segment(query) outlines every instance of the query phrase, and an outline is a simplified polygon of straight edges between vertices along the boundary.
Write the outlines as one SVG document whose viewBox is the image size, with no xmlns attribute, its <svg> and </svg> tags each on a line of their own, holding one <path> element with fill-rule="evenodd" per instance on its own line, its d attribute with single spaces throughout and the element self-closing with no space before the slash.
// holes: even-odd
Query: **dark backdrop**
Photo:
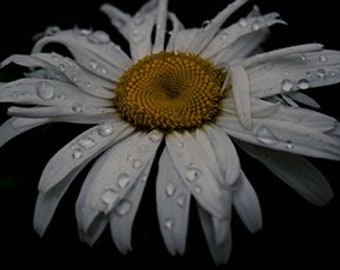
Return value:
<svg viewBox="0 0 340 270">
<path fill-rule="evenodd" d="M 33 230 L 32 221 L 38 181 L 44 166 L 57 150 L 88 127 L 58 124 L 36 129 L 17 138 L 0 149 L 0 269 L 15 269 L 20 266 L 37 269 L 50 269 L 74 266 L 78 269 L 128 269 L 134 267 L 154 267 L 161 269 L 168 267 L 203 267 L 203 269 L 214 269 L 195 211 L 191 215 L 186 256 L 182 257 L 172 257 L 167 253 L 160 236 L 155 212 L 154 195 L 154 177 L 151 177 L 135 223 L 133 235 L 133 252 L 126 256 L 120 255 L 112 243 L 107 230 L 96 244 L 91 248 L 79 241 L 74 213 L 74 204 L 83 179 L 86 175 L 86 169 L 64 197 L 44 238 L 39 238 Z M 340 186 L 338 176 L 339 163 L 320 160 L 312 160 L 330 181 L 335 191 L 335 198 L 330 205 L 320 208 L 310 205 L 298 196 L 258 163 L 241 154 L 243 167 L 258 193 L 263 210 L 264 226 L 262 231 L 254 235 L 247 232 L 235 214 L 233 218 L 233 250 L 229 263 L 220 269 L 245 269 L 249 267 L 256 269 L 285 267 L 291 269 L 308 269 L 318 266 L 322 269 L 335 269 L 340 266 L 338 258 L 340 237 L 338 220 L 340 201 Z M 33 44 L 32 36 L 44 30 L 48 26 L 57 25 L 64 29 L 78 25 L 107 31 L 114 41 L 120 41 L 118 34 L 110 25 L 108 19 L 97 9 L 104 0 L 92 1 L 14 1 L 2 1 L 0 23 L 0 60 L 14 53 L 29 53 Z M 245 15 L 255 3 L 265 12 L 277 11 L 289 23 L 289 27 L 275 26 L 271 37 L 264 46 L 266 50 L 304 43 L 313 42 L 323 43 L 326 47 L 340 50 L 340 19 L 336 0 L 325 0 L 317 3 L 306 0 L 260 0 L 250 2 L 237 14 Z M 186 26 L 200 26 L 202 22 L 212 17 L 230 1 L 226 0 L 199 1 L 195 0 L 170 0 L 170 9 L 175 12 Z M 339 85 L 310 91 L 312 95 L 320 101 L 323 112 L 334 115 L 340 120 L 339 101 Z M 113 4 L 133 14 L 144 1 L 140 0 L 114 0 Z M 0 71 L 1 80 L 7 80 L 13 76 L 11 71 Z M 0 118 L 3 122 L 6 106 L 2 105 Z"/>
</svg>

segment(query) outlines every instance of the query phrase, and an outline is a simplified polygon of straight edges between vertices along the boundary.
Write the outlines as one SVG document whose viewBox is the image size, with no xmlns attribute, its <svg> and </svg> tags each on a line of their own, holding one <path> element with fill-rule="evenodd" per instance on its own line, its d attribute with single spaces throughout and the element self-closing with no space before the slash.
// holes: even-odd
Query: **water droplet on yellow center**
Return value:
<svg viewBox="0 0 340 270">
<path fill-rule="evenodd" d="M 114 106 L 122 118 L 138 128 L 151 130 L 152 129 L 158 129 L 163 131 L 182 130 L 189 130 L 197 128 L 208 122 L 213 121 L 220 111 L 220 104 L 224 94 L 221 88 L 226 77 L 226 71 L 216 68 L 208 61 L 196 55 L 174 51 L 170 52 L 162 52 L 146 56 L 131 67 L 122 75 L 116 87 L 115 92 Z"/>
</svg>

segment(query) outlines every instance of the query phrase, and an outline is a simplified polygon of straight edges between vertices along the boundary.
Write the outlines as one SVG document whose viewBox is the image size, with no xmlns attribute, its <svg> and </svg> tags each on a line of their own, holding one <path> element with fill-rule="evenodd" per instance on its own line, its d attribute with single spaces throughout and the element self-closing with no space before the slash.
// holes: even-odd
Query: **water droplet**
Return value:
<svg viewBox="0 0 340 270">
<path fill-rule="evenodd" d="M 325 78 L 327 74 L 326 70 L 322 68 L 321 68 L 317 70 L 316 73 L 319 78 L 324 79 L 325 79 Z"/>
<path fill-rule="evenodd" d="M 79 103 L 77 103 L 72 106 L 72 110 L 76 113 L 79 113 L 83 111 L 83 108 L 81 104 Z"/>
<path fill-rule="evenodd" d="M 104 137 L 112 135 L 114 130 L 113 131 L 113 127 L 108 125 L 102 124 L 104 125 L 102 125 L 98 128 L 98 132 L 100 136 Z"/>
<path fill-rule="evenodd" d="M 66 100 L 66 98 L 65 94 L 59 94 L 57 97 L 59 100 L 64 101 Z"/>
<path fill-rule="evenodd" d="M 145 35 L 144 35 L 137 30 L 134 30 L 133 33 L 132 37 L 132 41 L 136 44 L 140 43 L 141 42 L 145 39 Z"/>
<path fill-rule="evenodd" d="M 294 147 L 294 145 L 292 141 L 288 140 L 286 143 L 286 148 L 290 150 L 292 150 Z"/>
<path fill-rule="evenodd" d="M 118 186 L 121 188 L 123 188 L 127 187 L 130 182 L 130 179 L 128 174 L 124 173 L 120 174 L 118 177 L 118 182 L 117 180 Z"/>
<path fill-rule="evenodd" d="M 242 27 L 247 27 L 248 25 L 248 23 L 246 19 L 245 18 L 241 18 L 239 21 L 239 25 Z"/>
<path fill-rule="evenodd" d="M 110 212 L 118 198 L 119 198 L 119 196 L 116 191 L 110 188 L 107 188 L 102 194 L 102 195 L 101 199 L 103 203 L 104 203 L 106 207 L 104 211 L 106 214 Z"/>
<path fill-rule="evenodd" d="M 332 71 L 329 73 L 331 77 L 335 77 L 336 75 L 337 74 L 333 71 Z"/>
<path fill-rule="evenodd" d="M 83 155 L 83 153 L 81 149 L 76 148 L 72 153 L 72 158 L 76 160 L 80 159 Z"/>
<path fill-rule="evenodd" d="M 185 196 L 182 195 L 178 197 L 176 203 L 177 201 L 177 205 L 181 207 L 184 207 L 186 203 L 187 200 Z"/>
<path fill-rule="evenodd" d="M 265 126 L 260 126 L 257 130 L 255 136 L 256 139 L 260 142 L 266 144 L 275 144 L 279 141 L 275 134 L 267 127 Z"/>
<path fill-rule="evenodd" d="M 142 177 L 142 181 L 145 183 L 148 177 L 147 173 L 146 175 L 145 173 Z"/>
<path fill-rule="evenodd" d="M 196 185 L 194 188 L 195 192 L 199 194 L 199 192 L 200 194 L 202 190 L 201 187 Z"/>
<path fill-rule="evenodd" d="M 283 92 L 288 92 L 292 90 L 293 90 L 293 88 L 294 86 L 292 81 L 288 79 L 284 79 L 281 83 L 281 88 Z"/>
<path fill-rule="evenodd" d="M 132 203 L 130 201 L 126 200 L 122 200 L 117 206 L 116 208 L 116 212 L 121 216 L 123 216 L 129 213 L 132 207 Z"/>
<path fill-rule="evenodd" d="M 299 89 L 304 90 L 309 88 L 310 86 L 310 84 L 308 80 L 306 79 L 301 79 L 298 83 L 298 85 Z"/>
<path fill-rule="evenodd" d="M 58 64 L 60 65 L 58 66 L 61 72 L 65 72 L 66 68 L 66 65 L 64 63 L 60 63 L 62 64 Z"/>
<path fill-rule="evenodd" d="M 109 42 L 110 40 L 109 35 L 102 31 L 97 31 L 88 36 L 88 38 L 89 42 L 97 44 L 104 44 Z"/>
<path fill-rule="evenodd" d="M 74 30 L 75 33 L 82 36 L 87 36 L 91 34 L 92 32 L 92 30 L 90 29 L 75 27 Z"/>
<path fill-rule="evenodd" d="M 261 30 L 259 29 L 261 28 L 259 24 L 255 22 L 252 26 L 252 29 L 255 31 Z"/>
<path fill-rule="evenodd" d="M 149 146 L 145 145 L 141 145 L 139 148 L 139 151 L 144 154 L 148 153 L 150 149 Z"/>
<path fill-rule="evenodd" d="M 144 16 L 140 16 L 134 19 L 134 23 L 137 27 L 138 26 L 142 25 L 145 21 L 145 17 Z"/>
<path fill-rule="evenodd" d="M 161 133 L 158 131 L 155 130 L 151 132 L 150 135 L 150 140 L 154 142 L 159 142 L 163 137 L 162 133 Z"/>
<path fill-rule="evenodd" d="M 48 27 L 45 32 L 45 35 L 48 36 L 53 36 L 61 31 L 59 27 L 55 26 L 51 26 L 53 27 Z"/>
<path fill-rule="evenodd" d="M 319 60 L 324 63 L 325 63 L 329 60 L 327 56 L 325 55 L 320 55 Z"/>
<path fill-rule="evenodd" d="M 90 62 L 90 67 L 94 70 L 96 70 L 98 67 L 98 63 L 95 59 L 91 59 Z"/>
<path fill-rule="evenodd" d="M 169 230 L 172 230 L 174 226 L 174 222 L 170 219 L 166 219 L 164 223 L 165 228 Z"/>
<path fill-rule="evenodd" d="M 107 69 L 103 66 L 100 66 L 99 69 L 100 73 L 104 75 L 108 74 L 107 73 Z"/>
<path fill-rule="evenodd" d="M 201 28 L 206 28 L 210 27 L 211 23 L 211 21 L 209 20 L 207 20 L 203 22 Z"/>
<path fill-rule="evenodd" d="M 83 138 L 79 139 L 78 144 L 81 147 L 85 149 L 90 149 L 96 145 L 96 143 L 92 138 L 86 137 L 88 138 Z"/>
<path fill-rule="evenodd" d="M 199 169 L 195 168 L 192 168 L 188 169 L 188 170 L 185 175 L 185 179 L 191 182 L 192 182 L 198 179 L 202 174 L 202 173 Z"/>
<path fill-rule="evenodd" d="M 179 142 L 177 146 L 177 147 L 181 149 L 181 148 L 185 147 L 184 146 L 183 142 Z"/>
<path fill-rule="evenodd" d="M 307 73 L 306 71 L 306 76 L 307 78 L 311 78 L 312 74 L 309 70 Z"/>
<path fill-rule="evenodd" d="M 307 59 L 306 55 L 302 54 L 300 58 L 302 62 L 306 62 L 307 60 Z"/>
<path fill-rule="evenodd" d="M 45 100 L 49 100 L 53 98 L 55 93 L 55 91 L 54 87 L 47 83 L 41 83 L 38 87 L 37 92 L 38 96 L 43 99 Z"/>
<path fill-rule="evenodd" d="M 168 183 L 167 187 L 166 185 L 166 189 L 165 191 L 166 195 L 170 197 L 174 195 L 176 191 L 176 188 L 174 184 L 170 183 Z"/>
<path fill-rule="evenodd" d="M 137 159 L 133 161 L 133 168 L 136 169 L 140 169 L 142 166 L 142 161 L 138 159 Z"/>
<path fill-rule="evenodd" d="M 220 36 L 221 40 L 223 40 L 223 41 L 227 39 L 229 36 L 228 32 L 224 32 L 226 31 L 222 32 L 222 34 Z"/>
</svg>

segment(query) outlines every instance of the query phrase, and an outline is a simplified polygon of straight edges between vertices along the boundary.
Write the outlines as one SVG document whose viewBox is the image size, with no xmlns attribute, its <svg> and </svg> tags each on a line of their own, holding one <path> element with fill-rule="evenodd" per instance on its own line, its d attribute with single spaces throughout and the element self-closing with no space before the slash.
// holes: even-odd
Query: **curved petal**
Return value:
<svg viewBox="0 0 340 270">
<path fill-rule="evenodd" d="M 52 188 L 62 182 L 68 174 L 80 166 L 89 162 L 104 151 L 113 144 L 125 137 L 133 131 L 127 124 L 119 121 L 111 121 L 96 126 L 88 130 L 73 140 L 54 155 L 48 163 L 43 171 L 39 185 L 39 192 L 47 192 Z"/>
<path fill-rule="evenodd" d="M 294 189 L 298 193 L 307 200 L 313 204 L 321 206 L 329 203 L 333 196 L 333 192 L 328 182 L 322 174 L 309 162 L 305 159 L 301 157 L 287 153 L 280 152 L 244 143 L 240 143 L 240 146 L 251 156 L 257 159 L 276 175 L 283 181 Z"/>
<path fill-rule="evenodd" d="M 163 1 L 158 1 L 158 8 L 156 26 L 156 30 L 155 43 L 153 49 L 153 53 L 157 53 L 161 51 L 164 51 L 164 47 L 166 30 L 166 26 L 168 15 L 167 17 L 168 0 L 161 0 Z"/>
<path fill-rule="evenodd" d="M 129 26 L 129 31 L 128 40 L 130 45 L 130 49 L 132 57 L 135 62 L 140 59 L 152 52 L 152 32 L 154 28 L 156 21 L 157 9 L 157 5 L 158 1 L 150 0 L 138 11 L 132 19 Z"/>
<path fill-rule="evenodd" d="M 60 43 L 66 46 L 71 52 L 78 63 L 85 68 L 98 75 L 105 78 L 110 79 L 107 75 L 102 72 L 99 65 L 102 65 L 107 68 L 108 76 L 112 71 L 113 74 L 121 72 L 131 66 L 131 61 L 127 55 L 121 50 L 119 46 L 111 42 L 109 37 L 105 32 L 99 31 L 93 32 L 89 30 L 75 28 L 72 30 L 60 31 L 51 36 L 45 36 L 36 43 L 33 49 L 33 53 L 37 53 L 42 51 L 43 47 L 50 43 Z M 96 61 L 98 66 L 94 67 Z"/>
<path fill-rule="evenodd" d="M 103 12 L 110 18 L 112 25 L 116 27 L 124 37 L 128 40 L 129 36 L 128 26 L 130 23 L 132 19 L 132 17 L 128 14 L 109 4 L 105 3 L 99 9 Z"/>
<path fill-rule="evenodd" d="M 198 30 L 194 38 L 190 44 L 188 50 L 193 53 L 198 54 L 200 54 L 203 49 L 209 44 L 211 43 L 211 41 L 223 24 L 234 12 L 247 2 L 249 1 L 247 0 L 237 0 L 230 4 L 223 10 L 203 28 Z"/>
<path fill-rule="evenodd" d="M 317 45 L 308 45 L 289 48 L 284 49 L 259 56 L 255 56 L 253 60 L 249 60 L 252 64 L 246 68 L 249 78 L 252 95 L 258 97 L 266 97 L 278 94 L 286 94 L 294 91 L 334 84 L 340 82 L 340 74 L 338 71 L 339 67 L 340 55 L 339 51 L 323 50 L 321 46 Z"/>
<path fill-rule="evenodd" d="M 239 22 L 232 25 L 224 29 L 220 32 L 216 36 L 202 52 L 202 57 L 206 58 L 210 58 L 219 53 L 223 50 L 227 50 L 231 45 L 239 39 L 255 32 L 260 32 L 266 30 L 268 27 L 277 23 L 284 23 L 276 18 L 279 16 L 277 13 L 271 13 L 263 16 L 259 15 L 248 18 L 242 18 Z"/>
<path fill-rule="evenodd" d="M 131 240 L 132 228 L 133 224 L 147 180 L 152 164 L 152 160 L 150 160 L 140 177 L 136 181 L 134 186 L 130 192 L 126 194 L 125 198 L 120 202 L 118 203 L 116 208 L 111 212 L 110 217 L 110 224 L 111 234 L 115 244 L 121 253 L 125 254 L 132 249 L 131 246 Z"/>
<path fill-rule="evenodd" d="M 206 209 L 208 212 L 221 219 L 230 216 L 230 212 L 226 209 L 225 205 L 231 200 L 230 190 L 223 189 L 218 178 L 223 176 L 219 175 L 219 167 L 209 168 L 207 161 L 207 157 L 200 143 L 188 132 L 181 134 L 175 132 L 166 137 L 166 147 L 170 155 L 172 162 L 184 183 L 202 207 Z"/>
<path fill-rule="evenodd" d="M 158 218 L 162 235 L 168 251 L 174 256 L 177 252 L 181 255 L 183 255 L 185 251 L 189 214 L 191 193 L 184 184 L 180 176 L 176 170 L 172 162 L 167 149 L 165 149 L 159 161 L 159 171 L 157 176 L 156 189 L 157 206 Z"/>
<path fill-rule="evenodd" d="M 250 86 L 248 77 L 246 72 L 244 68 L 240 65 L 230 66 L 231 79 L 232 81 L 232 92 L 236 107 L 236 110 L 238 114 L 239 119 L 245 128 L 251 129 L 252 125 L 251 114 Z"/>
<path fill-rule="evenodd" d="M 0 147 L 1 147 L 9 141 L 15 137 L 29 130 L 42 125 L 49 123 L 49 119 L 43 118 L 36 118 L 32 119 L 28 118 L 12 117 L 9 119 L 0 126 Z"/>
<path fill-rule="evenodd" d="M 35 78 L 22 78 L 0 86 L 0 102 L 14 103 L 18 104 L 48 106 L 65 106 L 66 104 L 70 106 L 79 103 L 90 105 L 94 107 L 99 107 L 112 106 L 112 101 L 98 98 L 85 94 L 76 86 L 70 83 L 55 80 Z"/>
<path fill-rule="evenodd" d="M 86 233 L 98 216 L 102 213 L 108 215 L 112 210 L 117 209 L 118 205 L 140 178 L 145 169 L 154 157 L 157 149 L 162 139 L 162 135 L 154 131 L 148 134 L 141 132 L 137 132 L 133 134 L 127 139 L 122 141 L 102 155 L 95 164 L 88 175 L 82 188 L 76 204 L 76 213 L 78 222 L 79 230 Z"/>
<path fill-rule="evenodd" d="M 203 148 L 207 158 L 206 161 L 208 165 L 212 168 L 218 166 L 220 170 L 216 176 L 224 188 L 229 189 L 233 187 L 236 183 L 241 171 L 239 158 L 235 148 L 232 142 L 228 136 L 226 136 L 224 132 L 216 126 L 212 125 L 213 126 L 206 126 L 202 131 L 198 130 L 195 137 L 200 144 L 202 148 Z M 219 177 L 220 174 L 223 177 Z"/>
<path fill-rule="evenodd" d="M 244 224 L 250 232 L 254 233 L 262 228 L 262 214 L 261 209 L 257 195 L 255 191 L 249 182 L 245 174 L 242 172 L 239 178 L 238 185 L 234 192 L 233 199 L 233 204 L 240 218 Z"/>
<path fill-rule="evenodd" d="M 330 136 L 316 129 L 305 126 L 298 123 L 283 121 L 275 119 L 253 119 L 253 130 L 248 130 L 243 128 L 238 119 L 230 115 L 226 115 L 219 118 L 217 125 L 221 128 L 225 130 L 228 135 L 242 141 L 281 151 L 293 153 L 312 157 L 316 157 L 334 160 L 340 160 L 340 143 L 339 139 Z"/>
<path fill-rule="evenodd" d="M 173 27 L 171 31 L 169 32 L 170 36 L 167 46 L 166 51 L 170 51 L 175 50 L 175 43 L 177 34 L 183 30 L 184 28 L 183 24 L 180 22 L 175 14 L 170 12 L 169 14 L 169 18 L 172 23 Z"/>
<path fill-rule="evenodd" d="M 41 177 L 39 185 L 39 193 L 35 208 L 34 225 L 35 229 L 40 235 L 44 234 L 47 227 L 51 220 L 59 202 L 72 182 L 79 173 L 89 162 L 95 158 L 118 140 L 125 136 L 127 128 L 122 126 L 118 129 L 117 124 L 114 127 L 117 132 L 113 132 L 113 126 L 106 123 L 105 126 L 101 125 L 95 127 L 83 133 L 57 153 L 49 162 L 45 168 Z"/>
<path fill-rule="evenodd" d="M 213 258 L 216 265 L 226 264 L 229 258 L 231 252 L 232 238 L 230 223 L 230 219 L 219 220 L 215 218 L 209 213 L 201 207 L 198 207 L 198 211 L 203 230 L 207 241 L 210 252 Z"/>
</svg>

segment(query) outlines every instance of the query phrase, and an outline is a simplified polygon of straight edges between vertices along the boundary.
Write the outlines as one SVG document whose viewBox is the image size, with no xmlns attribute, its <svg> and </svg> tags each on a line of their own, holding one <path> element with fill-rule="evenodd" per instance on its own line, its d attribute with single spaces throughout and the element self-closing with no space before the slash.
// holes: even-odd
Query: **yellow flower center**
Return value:
<svg viewBox="0 0 340 270">
<path fill-rule="evenodd" d="M 191 130 L 199 127 L 208 122 L 213 121 L 220 111 L 220 104 L 223 97 L 222 85 L 226 77 L 226 71 L 220 69 L 216 69 L 210 62 L 196 55 L 174 51 L 170 52 L 162 52 L 146 56 L 131 67 L 122 75 L 116 87 L 115 91 L 114 106 L 122 118 L 138 128 L 145 129 L 158 129 L 163 131 L 182 130 Z"/>
</svg>

